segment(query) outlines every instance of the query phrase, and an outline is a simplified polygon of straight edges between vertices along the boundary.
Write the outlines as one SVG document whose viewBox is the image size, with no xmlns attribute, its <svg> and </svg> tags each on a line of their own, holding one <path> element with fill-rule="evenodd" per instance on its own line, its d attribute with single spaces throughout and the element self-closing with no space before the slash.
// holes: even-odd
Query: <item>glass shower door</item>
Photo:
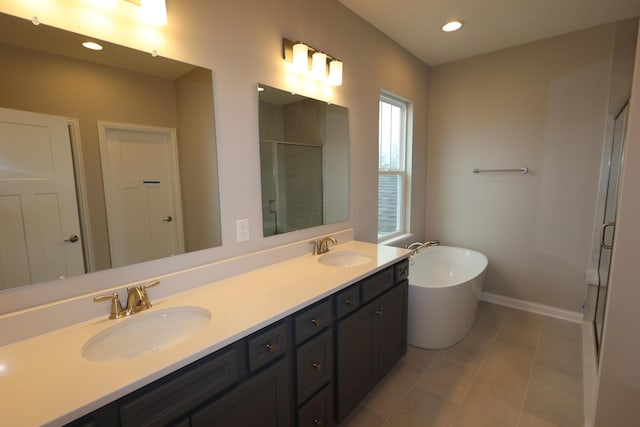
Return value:
<svg viewBox="0 0 640 427">
<path fill-rule="evenodd" d="M 322 146 L 318 146 L 279 141 L 261 141 L 260 145 L 261 167 L 263 227 L 265 237 L 272 235 L 323 225 L 323 151 Z"/>
<path fill-rule="evenodd" d="M 596 302 L 594 325 L 596 340 L 596 347 L 599 355 L 603 330 L 611 260 L 613 242 L 615 234 L 615 222 L 616 218 L 618 189 L 623 160 L 623 148 L 626 129 L 626 123 L 628 111 L 627 103 L 615 118 L 614 133 L 609 162 L 609 172 L 604 215 L 601 231 L 600 250 L 598 268 L 598 277 L 599 281 Z"/>
</svg>

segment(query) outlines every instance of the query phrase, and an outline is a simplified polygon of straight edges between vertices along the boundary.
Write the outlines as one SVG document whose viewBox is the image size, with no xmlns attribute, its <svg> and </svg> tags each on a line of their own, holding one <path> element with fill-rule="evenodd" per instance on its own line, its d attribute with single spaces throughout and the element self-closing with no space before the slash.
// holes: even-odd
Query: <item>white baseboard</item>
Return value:
<svg viewBox="0 0 640 427">
<path fill-rule="evenodd" d="M 544 315 L 560 319 L 576 323 L 582 323 L 583 319 L 583 313 L 575 312 L 541 304 L 490 293 L 482 292 L 480 296 L 480 300 L 530 312 Z"/>
</svg>

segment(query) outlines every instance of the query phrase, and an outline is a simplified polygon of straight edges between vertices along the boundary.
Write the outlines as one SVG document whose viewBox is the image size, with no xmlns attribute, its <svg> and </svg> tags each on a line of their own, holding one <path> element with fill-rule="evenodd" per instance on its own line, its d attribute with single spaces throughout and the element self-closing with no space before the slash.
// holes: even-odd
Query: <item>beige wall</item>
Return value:
<svg viewBox="0 0 640 427">
<path fill-rule="evenodd" d="M 607 25 L 451 63 L 433 68 L 430 75 L 427 211 L 426 218 L 427 237 L 438 239 L 446 243 L 480 250 L 489 257 L 489 269 L 485 291 L 573 311 L 580 311 L 585 295 L 585 274 L 589 261 L 601 156 L 607 114 L 608 92 L 615 25 Z M 514 168 L 529 167 L 529 174 L 472 174 L 472 168 Z"/>
<path fill-rule="evenodd" d="M 176 79 L 176 106 L 178 125 L 178 144 L 180 167 L 181 190 L 184 225 L 185 249 L 188 252 L 210 248 L 221 244 L 220 211 L 218 188 L 217 159 L 213 97 L 211 96 L 212 76 L 210 70 L 198 68 Z"/>
<path fill-rule="evenodd" d="M 636 426 L 640 417 L 640 342 L 637 331 L 640 326 L 640 311 L 637 306 L 640 299 L 640 289 L 638 277 L 638 243 L 640 239 L 640 191 L 638 185 L 640 181 L 640 50 L 637 50 L 635 60 L 635 68 L 625 144 L 625 157 L 619 196 L 616 237 L 614 244 L 613 257 L 600 363 L 598 392 L 595 423 L 595 427 L 621 426 Z"/>
<path fill-rule="evenodd" d="M 74 290 L 106 287 L 125 278 L 132 281 L 265 248 L 273 247 L 354 226 L 356 239 L 371 241 L 377 240 L 377 180 L 378 96 L 382 88 L 412 100 L 415 117 L 414 140 L 413 229 L 417 238 L 424 236 L 425 167 L 418 167 L 426 156 L 428 67 L 337 1 L 289 0 L 200 0 L 167 2 L 169 24 L 161 29 L 142 28 L 129 17 L 101 15 L 99 20 L 92 21 L 88 2 L 81 0 L 47 0 L 43 2 L 3 2 L 0 11 L 27 18 L 37 15 L 41 22 L 150 52 L 155 49 L 162 55 L 214 70 L 216 133 L 218 149 L 222 235 L 221 247 L 130 267 L 77 280 L 69 279 Z M 258 139 L 258 107 L 256 86 L 258 82 L 333 102 L 349 108 L 350 146 L 350 217 L 349 221 L 267 238 L 262 238 L 261 197 Z M 335 88 L 308 85 L 297 78 L 281 57 L 282 37 L 302 40 L 344 61 L 343 87 Z M 248 242 L 236 243 L 236 220 L 249 219 L 250 238 Z"/>
</svg>

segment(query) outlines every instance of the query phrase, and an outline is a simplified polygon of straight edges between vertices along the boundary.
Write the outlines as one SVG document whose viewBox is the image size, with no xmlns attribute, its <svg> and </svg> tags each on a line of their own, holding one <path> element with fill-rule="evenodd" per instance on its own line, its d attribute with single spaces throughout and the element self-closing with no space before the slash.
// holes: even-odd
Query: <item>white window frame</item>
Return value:
<svg viewBox="0 0 640 427">
<path fill-rule="evenodd" d="M 387 175 L 400 176 L 401 193 L 398 198 L 398 226 L 395 232 L 381 235 L 378 228 L 378 242 L 388 242 L 405 237 L 410 234 L 411 181 L 411 172 L 412 132 L 412 103 L 406 99 L 386 91 L 382 91 L 379 98 L 379 133 L 380 131 L 380 103 L 384 102 L 400 108 L 402 125 L 400 131 L 400 164 L 397 169 L 389 168 L 380 168 L 379 164 L 378 176 Z M 381 197 L 378 191 L 378 199 Z M 378 208 L 378 218 L 380 213 Z M 380 135 L 378 143 L 380 144 Z"/>
</svg>

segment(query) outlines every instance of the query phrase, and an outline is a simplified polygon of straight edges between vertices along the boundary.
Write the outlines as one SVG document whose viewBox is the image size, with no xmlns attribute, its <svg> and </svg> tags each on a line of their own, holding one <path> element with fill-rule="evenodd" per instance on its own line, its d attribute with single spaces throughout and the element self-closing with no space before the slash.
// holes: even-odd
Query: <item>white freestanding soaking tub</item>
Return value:
<svg viewBox="0 0 640 427">
<path fill-rule="evenodd" d="M 443 246 L 432 246 L 423 249 L 411 256 L 409 271 L 408 316 L 408 343 L 414 346 L 430 349 L 437 349 L 449 347 L 461 340 L 467 333 L 473 324 L 488 262 L 486 256 L 479 252 L 462 248 Z"/>
</svg>

